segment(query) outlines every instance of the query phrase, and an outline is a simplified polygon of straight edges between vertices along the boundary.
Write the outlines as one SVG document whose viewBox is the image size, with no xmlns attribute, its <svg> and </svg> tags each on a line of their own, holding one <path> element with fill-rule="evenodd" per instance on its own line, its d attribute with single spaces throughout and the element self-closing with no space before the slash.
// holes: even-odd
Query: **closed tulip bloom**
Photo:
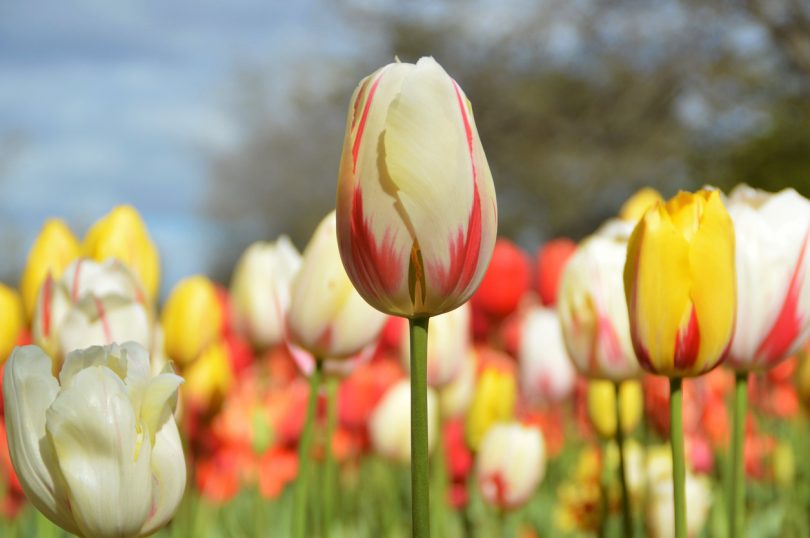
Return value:
<svg viewBox="0 0 810 538">
<path fill-rule="evenodd" d="M 385 394 L 372 413 L 368 425 L 371 442 L 375 451 L 394 462 L 406 464 L 410 462 L 411 455 L 410 406 L 411 398 L 409 380 L 402 380 L 391 387 Z M 438 431 L 437 403 L 435 394 L 432 389 L 428 389 L 427 396 L 428 420 L 428 451 L 432 450 Z"/>
<path fill-rule="evenodd" d="M 23 330 L 26 325 L 25 315 L 21 298 L 17 291 L 0 283 L 0 366 L 7 359 L 12 350 L 15 346 L 21 331 Z"/>
<path fill-rule="evenodd" d="M 114 208 L 92 226 L 85 237 L 82 247 L 84 255 L 98 261 L 103 261 L 109 258 L 116 258 L 132 269 L 141 282 L 150 302 L 156 300 L 160 278 L 160 264 L 158 251 L 151 239 L 143 219 L 134 207 L 126 204 Z"/>
<path fill-rule="evenodd" d="M 376 340 L 386 321 L 386 316 L 368 305 L 354 288 L 341 262 L 337 241 L 335 213 L 331 212 L 319 225 L 304 252 L 301 267 L 293 282 L 291 290 L 291 301 L 287 319 L 290 339 L 320 359 L 331 358 L 343 358 L 356 354 Z"/>
<path fill-rule="evenodd" d="M 648 209 L 657 203 L 664 201 L 661 195 L 655 189 L 648 187 L 644 187 L 636 192 L 628 199 L 624 203 L 621 207 L 619 213 L 619 218 L 635 225 L 642 217 Z"/>
<path fill-rule="evenodd" d="M 443 387 L 452 381 L 459 373 L 468 354 L 471 350 L 471 314 L 468 302 L 456 309 L 432 318 L 428 335 L 427 366 L 427 380 L 429 385 L 435 388 Z M 401 356 L 404 366 L 409 369 L 410 348 L 407 325 L 404 325 L 401 349 Z"/>
<path fill-rule="evenodd" d="M 224 314 L 217 293 L 216 287 L 208 278 L 201 275 L 195 275 L 181 280 L 171 292 L 164 306 L 161 318 L 161 323 L 164 333 L 164 342 L 166 354 L 172 359 L 181 364 L 188 364 L 200 355 L 203 350 L 219 338 L 221 334 Z"/>
<path fill-rule="evenodd" d="M 196 408 L 209 409 L 221 403 L 233 385 L 234 379 L 234 373 L 229 358 L 227 346 L 224 340 L 219 340 L 206 348 L 192 363 L 188 365 L 183 372 L 186 383 L 184 389 L 185 401 L 190 401 Z"/>
<path fill-rule="evenodd" d="M 520 327 L 520 339 L 518 349 L 521 389 L 530 402 L 546 405 L 550 405 L 564 400 L 572 393 L 576 375 L 564 343 L 559 316 L 554 309 L 535 306 L 524 312 Z"/>
<path fill-rule="evenodd" d="M 733 220 L 736 235 L 737 299 L 737 322 L 727 364 L 736 370 L 742 371 L 769 368 L 798 351 L 810 335 L 810 250 L 807 245 L 810 234 L 810 202 L 791 188 L 773 194 L 740 185 L 731 192 L 728 201 L 728 208 Z"/>
<path fill-rule="evenodd" d="M 531 497 L 545 474 L 546 460 L 544 440 L 540 430 L 535 427 L 525 426 L 518 423 L 498 423 L 490 428 L 482 441 L 476 457 L 476 469 L 479 487 L 484 498 L 490 504 L 501 509 L 514 509 L 526 503 Z"/>
<path fill-rule="evenodd" d="M 412 318 L 437 315 L 454 309 L 468 300 L 480 283 L 495 246 L 497 211 L 493 181 L 475 125 L 471 105 L 459 85 L 431 58 L 422 58 L 415 64 L 393 62 L 365 78 L 355 91 L 350 103 L 340 168 L 337 197 L 338 233 L 341 255 L 352 282 L 364 298 L 377 309 L 390 314 Z"/>
<path fill-rule="evenodd" d="M 583 241 L 567 265 L 563 275 L 558 301 L 558 310 L 566 345 L 574 364 L 579 372 L 588 378 L 618 381 L 638 377 L 641 372 L 631 341 L 627 304 L 624 293 L 622 276 L 627 255 L 627 246 L 634 224 L 625 221 L 611 220 L 600 228 L 597 232 Z"/>
<path fill-rule="evenodd" d="M 560 284 L 565 267 L 577 248 L 577 244 L 567 238 L 557 238 L 546 243 L 538 250 L 536 258 L 537 270 L 537 289 L 543 304 L 547 306 L 556 306 Z"/>
<path fill-rule="evenodd" d="M 5 367 L 3 384 L 9 447 L 13 464 L 27 497 L 47 517 L 66 531 L 88 537 L 133 537 L 150 535 L 170 520 L 185 490 L 186 470 L 181 441 L 172 412 L 182 378 L 169 372 L 151 377 L 148 353 L 136 343 L 76 350 L 67 356 L 58 379 L 52 375 L 51 360 L 36 345 L 17 348 Z"/>
<path fill-rule="evenodd" d="M 615 436 L 617 419 L 616 414 L 616 399 L 614 383 L 606 380 L 593 380 L 588 383 L 587 396 L 587 403 L 588 415 L 597 433 L 605 438 L 610 439 Z M 643 396 L 640 381 L 632 380 L 620 383 L 619 404 L 621 408 L 622 431 L 626 434 L 631 433 L 639 423 L 642 414 Z"/>
<path fill-rule="evenodd" d="M 514 418 L 517 390 L 514 369 L 505 357 L 501 360 L 489 360 L 482 365 L 475 388 L 472 401 L 466 417 L 466 435 L 469 446 L 476 451 L 490 427 L 496 423 L 510 421 Z"/>
<path fill-rule="evenodd" d="M 463 361 L 461 368 L 457 375 L 446 385 L 438 392 L 441 414 L 442 419 L 450 419 L 464 415 L 470 406 L 475 388 L 478 359 L 475 349 L 469 349 Z"/>
<path fill-rule="evenodd" d="M 58 219 L 49 219 L 43 226 L 29 252 L 25 268 L 22 275 L 20 285 L 24 307 L 28 320 L 32 320 L 40 289 L 49 273 L 54 280 L 60 278 L 65 268 L 80 255 L 80 251 L 78 241 L 65 223 Z"/>
<path fill-rule="evenodd" d="M 624 280 L 633 345 L 641 366 L 652 373 L 672 377 L 696 376 L 711 370 L 725 358 L 734 329 L 736 305 L 735 245 L 733 224 L 717 190 L 702 190 L 694 194 L 682 192 L 665 204 L 659 203 L 647 211 L 636 227 L 629 241 Z"/>
<path fill-rule="evenodd" d="M 527 254 L 516 245 L 507 239 L 499 238 L 496 242 L 490 263 L 478 289 L 470 300 L 475 306 L 494 318 L 503 319 L 517 309 L 522 299 L 531 287 L 531 266 Z"/>
<path fill-rule="evenodd" d="M 290 300 L 290 289 L 291 283 L 301 264 L 301 256 L 287 236 L 281 236 L 273 243 L 257 242 L 249 246 L 238 261 L 231 283 L 231 296 L 233 305 L 244 333 L 256 349 L 266 349 L 283 341 L 285 332 L 285 319 Z"/>
</svg>

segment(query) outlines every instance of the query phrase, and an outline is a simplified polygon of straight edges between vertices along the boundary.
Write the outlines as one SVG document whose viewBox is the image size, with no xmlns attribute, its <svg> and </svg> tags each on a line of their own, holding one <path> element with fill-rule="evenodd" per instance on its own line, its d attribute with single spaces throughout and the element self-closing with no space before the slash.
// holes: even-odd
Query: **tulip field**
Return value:
<svg viewBox="0 0 810 538">
<path fill-rule="evenodd" d="M 323 537 L 810 537 L 810 424 L 810 202 L 791 188 L 772 194 L 741 185 L 726 194 L 710 187 L 665 198 L 650 188 L 641 190 L 581 242 L 557 237 L 530 253 L 497 232 L 496 189 L 466 94 L 435 60 L 424 57 L 415 64 L 391 63 L 361 80 L 350 100 L 334 210 L 317 223 L 302 251 L 285 236 L 253 242 L 233 265 L 230 282 L 218 282 L 201 273 L 170 283 L 167 296 L 159 295 L 162 258 L 140 213 L 130 205 L 115 206 L 81 237 L 59 218 L 43 222 L 18 282 L 0 285 L 0 360 L 3 364 L 0 445 L 0 536 Z"/>
</svg>

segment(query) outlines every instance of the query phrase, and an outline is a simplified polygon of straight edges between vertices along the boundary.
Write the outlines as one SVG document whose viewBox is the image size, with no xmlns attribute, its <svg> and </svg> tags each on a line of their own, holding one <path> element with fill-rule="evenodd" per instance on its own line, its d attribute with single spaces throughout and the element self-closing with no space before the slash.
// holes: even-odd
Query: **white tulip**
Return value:
<svg viewBox="0 0 810 538">
<path fill-rule="evenodd" d="M 476 352 L 474 348 L 470 348 L 462 362 L 461 369 L 452 381 L 443 387 L 438 391 L 438 395 L 440 406 L 441 416 L 446 419 L 459 417 L 465 414 L 471 403 L 474 395 L 478 362 Z"/>
<path fill-rule="evenodd" d="M 448 384 L 460 373 L 464 362 L 471 348 L 471 310 L 468 302 L 458 308 L 449 312 L 432 317 L 430 321 L 427 342 L 427 380 L 430 387 L 439 388 Z M 410 357 L 409 324 L 402 324 L 403 329 L 401 351 L 401 359 L 406 368 L 410 369 Z"/>
<path fill-rule="evenodd" d="M 369 431 L 372 445 L 377 452 L 387 458 L 396 462 L 407 464 L 411 459 L 410 403 L 411 399 L 409 380 L 402 380 L 388 390 L 373 412 L 369 421 Z M 438 431 L 437 403 L 435 393 L 429 387 L 427 391 L 428 433 L 428 452 L 432 451 Z"/>
<path fill-rule="evenodd" d="M 559 318 L 555 309 L 535 306 L 523 314 L 520 329 L 520 340 L 518 352 L 520 371 L 520 380 L 524 393 L 530 401 L 548 405 L 558 402 L 566 398 L 572 393 L 576 375 L 564 343 Z"/>
<path fill-rule="evenodd" d="M 546 460 L 544 440 L 540 430 L 535 427 L 525 426 L 518 423 L 499 423 L 492 426 L 485 435 L 478 450 L 476 462 L 476 470 L 480 489 L 486 501 L 500 508 L 515 508 L 528 501 L 545 474 Z"/>
</svg>

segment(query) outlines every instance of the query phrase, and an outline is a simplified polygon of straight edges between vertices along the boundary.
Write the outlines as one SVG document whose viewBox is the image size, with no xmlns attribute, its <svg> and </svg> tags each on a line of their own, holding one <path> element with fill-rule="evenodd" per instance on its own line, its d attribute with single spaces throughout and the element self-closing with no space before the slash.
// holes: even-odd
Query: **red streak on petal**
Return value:
<svg viewBox="0 0 810 538">
<path fill-rule="evenodd" d="M 49 273 L 45 281 L 42 293 L 43 293 L 43 333 L 45 338 L 50 337 L 51 324 L 52 308 L 53 280 L 51 274 Z"/>
<path fill-rule="evenodd" d="M 332 331 L 333 327 L 329 324 L 324 330 L 321 335 L 318 339 L 316 343 L 316 347 L 321 350 L 327 350 L 331 348 L 332 341 L 333 337 Z"/>
<path fill-rule="evenodd" d="M 81 259 L 77 261 L 72 284 L 71 293 L 71 300 L 75 303 L 78 299 L 78 295 L 81 269 L 83 261 Z"/>
<path fill-rule="evenodd" d="M 430 265 L 430 272 L 433 277 L 427 279 L 437 283 L 439 292 L 446 296 L 451 296 L 465 289 L 471 282 L 477 269 L 482 235 L 482 226 L 481 222 L 482 214 L 478 186 L 474 183 L 473 202 L 467 226 L 466 238 L 462 227 L 457 230 L 456 237 L 449 241 L 450 262 L 449 267 Z"/>
<path fill-rule="evenodd" d="M 770 331 L 758 348 L 756 356 L 767 363 L 773 363 L 784 357 L 790 350 L 802 329 L 802 318 L 798 306 L 799 295 L 804 282 L 804 261 L 810 229 L 805 236 L 786 294 L 782 307 Z"/>
<path fill-rule="evenodd" d="M 94 297 L 94 300 L 102 327 L 106 343 L 109 344 L 113 342 L 111 330 L 109 323 L 102 301 L 98 297 Z"/>
<path fill-rule="evenodd" d="M 674 366 L 677 369 L 687 369 L 692 367 L 697 359 L 700 348 L 700 332 L 695 309 L 693 305 L 691 311 L 687 327 L 679 333 L 675 343 Z"/>
<path fill-rule="evenodd" d="M 492 484 L 495 489 L 495 497 L 494 501 L 498 506 L 503 507 L 507 505 L 507 500 L 508 486 L 505 479 L 500 471 L 496 471 L 483 480 Z"/>
<path fill-rule="evenodd" d="M 463 101 L 459 87 L 455 81 L 453 81 L 454 88 L 456 95 L 462 118 L 465 130 L 465 131 L 473 174 L 473 182 L 477 181 L 477 170 L 475 164 L 473 150 L 473 135 L 467 114 L 467 111 Z"/>
<path fill-rule="evenodd" d="M 353 130 L 355 126 L 357 119 L 357 113 L 360 104 L 365 94 L 366 89 L 368 85 L 369 79 L 365 79 L 353 105 L 352 119 L 351 128 L 349 129 Z"/>
<path fill-rule="evenodd" d="M 597 340 L 599 348 L 603 351 L 608 363 L 612 365 L 616 365 L 623 362 L 623 357 L 621 345 L 618 336 L 610 319 L 604 313 L 600 312 L 598 319 Z"/>
<path fill-rule="evenodd" d="M 371 87 L 366 101 L 352 148 L 353 166 L 352 172 L 356 174 L 357 160 L 360 145 L 364 132 L 365 126 L 372 102 L 378 86 L 384 72 L 381 72 Z"/>
</svg>

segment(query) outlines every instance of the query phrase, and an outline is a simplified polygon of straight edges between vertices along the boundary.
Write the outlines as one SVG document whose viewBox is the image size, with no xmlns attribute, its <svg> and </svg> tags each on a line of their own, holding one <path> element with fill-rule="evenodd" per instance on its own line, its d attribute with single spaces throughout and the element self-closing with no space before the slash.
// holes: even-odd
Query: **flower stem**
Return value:
<svg viewBox="0 0 810 538">
<path fill-rule="evenodd" d="M 326 443 L 324 478 L 324 519 L 325 535 L 329 537 L 334 518 L 336 499 L 337 473 L 337 467 L 333 450 L 333 440 L 337 423 L 337 401 L 339 382 L 338 378 L 334 376 L 329 376 L 326 381 L 327 397 L 327 420 Z"/>
<path fill-rule="evenodd" d="M 687 534 L 686 523 L 685 484 L 685 466 L 682 411 L 682 378 L 670 378 L 670 439 L 672 451 L 673 473 L 673 489 L 675 524 L 675 538 L 686 538 Z"/>
<path fill-rule="evenodd" d="M 631 513 L 630 498 L 627 486 L 625 464 L 624 439 L 624 433 L 622 427 L 622 416 L 620 398 L 620 392 L 621 382 L 614 383 L 615 391 L 616 433 L 616 441 L 618 449 L 619 459 L 619 469 L 621 489 L 622 522 L 623 526 L 623 536 L 632 538 L 634 534 L 634 528 Z"/>
<path fill-rule="evenodd" d="M 316 359 L 314 368 L 309 377 L 309 391 L 306 418 L 299 445 L 298 460 L 298 473 L 295 486 L 293 532 L 294 538 L 303 538 L 305 534 L 307 507 L 307 487 L 313 426 L 315 415 L 322 365 L 322 361 Z"/>
<path fill-rule="evenodd" d="M 744 430 L 747 407 L 747 394 L 749 373 L 737 372 L 735 378 L 735 382 L 732 454 L 732 476 L 731 507 L 729 513 L 729 518 L 730 537 L 735 538 L 742 537 L 744 533 L 745 503 L 744 460 Z"/>
<path fill-rule="evenodd" d="M 417 538 L 428 538 L 430 534 L 429 503 L 428 423 L 427 404 L 427 340 L 429 317 L 409 319 L 410 331 L 411 401 L 411 474 L 412 496 L 412 537 Z"/>
</svg>

